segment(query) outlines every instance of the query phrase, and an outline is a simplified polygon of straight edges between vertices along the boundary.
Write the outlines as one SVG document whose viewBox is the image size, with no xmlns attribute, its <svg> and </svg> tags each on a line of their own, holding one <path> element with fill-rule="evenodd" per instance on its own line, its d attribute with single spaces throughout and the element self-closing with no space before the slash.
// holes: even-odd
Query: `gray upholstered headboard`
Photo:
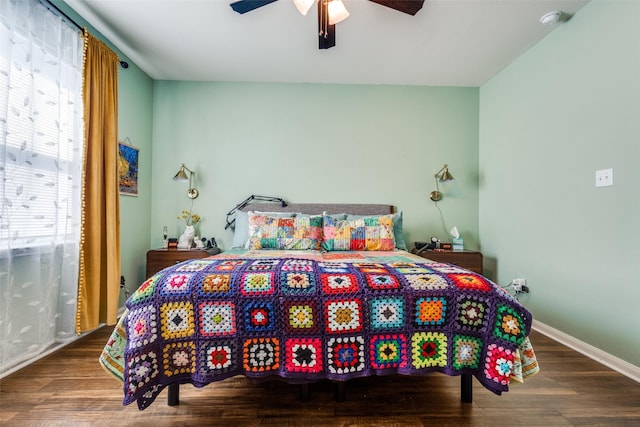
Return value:
<svg viewBox="0 0 640 427">
<path fill-rule="evenodd" d="M 329 214 L 335 214 L 344 213 L 356 215 L 382 215 L 394 213 L 394 208 L 392 205 L 376 204 L 333 204 L 291 203 L 284 207 L 276 203 L 252 203 L 242 208 L 241 211 L 246 211 L 281 212 L 298 212 L 308 214 L 319 214 L 326 212 Z"/>
</svg>

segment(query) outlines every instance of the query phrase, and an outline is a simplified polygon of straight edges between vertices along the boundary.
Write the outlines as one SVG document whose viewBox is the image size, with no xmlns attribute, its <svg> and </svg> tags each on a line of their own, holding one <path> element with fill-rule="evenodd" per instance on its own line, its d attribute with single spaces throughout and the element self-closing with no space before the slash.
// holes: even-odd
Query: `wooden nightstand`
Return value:
<svg viewBox="0 0 640 427">
<path fill-rule="evenodd" d="M 147 252 L 146 273 L 147 278 L 161 270 L 172 265 L 191 259 L 196 259 L 203 258 L 220 253 L 222 251 L 218 248 L 212 248 L 207 250 L 203 249 L 152 249 Z"/>
<path fill-rule="evenodd" d="M 468 270 L 475 272 L 479 274 L 483 274 L 483 256 L 481 252 L 475 251 L 436 251 L 426 250 L 417 255 L 421 257 L 438 262 L 453 264 Z M 410 251 L 415 254 L 416 250 L 415 248 Z"/>
</svg>

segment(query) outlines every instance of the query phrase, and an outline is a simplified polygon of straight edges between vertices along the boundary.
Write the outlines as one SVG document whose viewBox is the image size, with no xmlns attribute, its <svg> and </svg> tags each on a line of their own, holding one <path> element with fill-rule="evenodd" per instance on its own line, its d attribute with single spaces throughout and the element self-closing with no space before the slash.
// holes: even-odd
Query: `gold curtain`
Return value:
<svg viewBox="0 0 640 427">
<path fill-rule="evenodd" d="M 118 145 L 117 141 L 118 115 L 118 72 L 119 60 L 116 54 L 102 42 L 90 34 L 84 29 L 85 45 L 84 84 L 83 94 L 84 98 L 85 151 L 82 202 L 81 246 L 76 331 L 80 333 L 98 327 L 99 323 L 115 324 L 118 309 L 120 273 L 119 190 L 117 169 Z"/>
</svg>

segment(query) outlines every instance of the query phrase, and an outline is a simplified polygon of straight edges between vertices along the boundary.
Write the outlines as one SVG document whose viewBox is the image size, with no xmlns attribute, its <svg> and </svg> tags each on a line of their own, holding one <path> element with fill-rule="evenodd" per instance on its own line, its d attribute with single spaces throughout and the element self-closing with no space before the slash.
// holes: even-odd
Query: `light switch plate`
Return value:
<svg viewBox="0 0 640 427">
<path fill-rule="evenodd" d="M 596 177 L 596 184 L 595 182 L 596 187 L 600 187 L 611 186 L 613 185 L 613 168 L 597 170 L 595 175 Z"/>
</svg>

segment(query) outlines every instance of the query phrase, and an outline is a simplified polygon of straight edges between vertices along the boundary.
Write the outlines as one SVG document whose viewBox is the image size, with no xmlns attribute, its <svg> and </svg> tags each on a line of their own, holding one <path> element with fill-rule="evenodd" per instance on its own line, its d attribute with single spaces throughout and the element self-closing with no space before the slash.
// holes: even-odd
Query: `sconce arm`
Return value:
<svg viewBox="0 0 640 427">
<path fill-rule="evenodd" d="M 231 210 L 226 214 L 226 219 L 225 230 L 230 227 L 235 229 L 235 217 L 231 219 L 229 218 L 233 215 L 238 211 L 250 204 L 252 201 L 257 200 L 271 202 L 279 202 L 282 207 L 286 207 L 287 203 L 284 199 L 276 197 L 255 195 L 251 195 L 244 200 L 238 204 Z"/>
</svg>

